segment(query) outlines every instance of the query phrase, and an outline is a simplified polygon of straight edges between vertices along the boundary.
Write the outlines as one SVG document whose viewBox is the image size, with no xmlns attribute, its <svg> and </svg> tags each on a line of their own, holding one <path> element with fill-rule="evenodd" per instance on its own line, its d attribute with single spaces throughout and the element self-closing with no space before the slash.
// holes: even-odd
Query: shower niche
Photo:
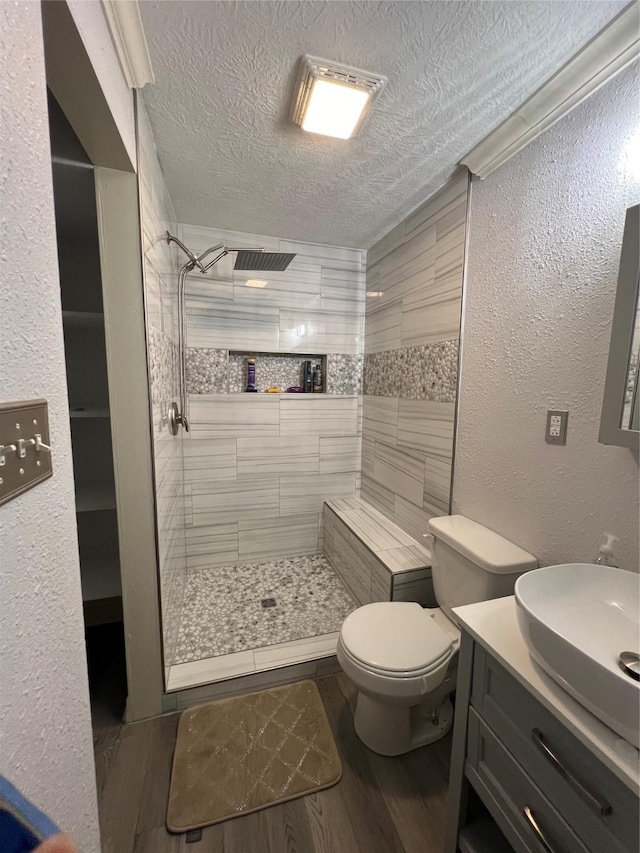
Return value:
<svg viewBox="0 0 640 853">
<path fill-rule="evenodd" d="M 326 393 L 327 356 L 320 354 L 276 353 L 240 351 L 236 350 L 228 352 L 228 393 L 245 392 L 247 383 L 247 358 L 255 358 L 256 388 L 258 392 L 266 392 L 268 388 L 278 388 L 285 393 L 289 387 L 305 387 L 306 364 L 310 363 L 311 379 L 311 393 Z M 320 376 L 320 382 L 314 386 L 313 379 L 318 369 Z"/>
</svg>

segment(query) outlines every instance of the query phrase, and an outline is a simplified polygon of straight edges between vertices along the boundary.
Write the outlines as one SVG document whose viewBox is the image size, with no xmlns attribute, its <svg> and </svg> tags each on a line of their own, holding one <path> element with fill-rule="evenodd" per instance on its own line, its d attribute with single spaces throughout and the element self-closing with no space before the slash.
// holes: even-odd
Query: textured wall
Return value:
<svg viewBox="0 0 640 853">
<path fill-rule="evenodd" d="M 178 320 L 177 272 L 182 262 L 175 245 L 168 246 L 164 236 L 166 232 L 177 233 L 172 204 L 167 192 L 152 136 L 143 106 L 139 100 L 138 121 L 139 145 L 138 156 L 145 298 L 152 415 L 152 425 L 162 616 L 165 662 L 172 658 L 178 630 L 177 618 L 182 604 L 186 574 L 185 532 L 184 528 L 183 429 L 174 437 L 170 434 L 165 420 L 169 402 L 179 401 Z"/>
<path fill-rule="evenodd" d="M 605 529 L 620 536 L 619 556 L 626 567 L 638 570 L 638 458 L 629 450 L 597 443 L 625 209 L 640 200 L 640 181 L 637 170 L 640 115 L 638 100 L 638 66 L 637 62 L 484 181 L 473 183 L 459 417 L 454 486 L 454 509 L 510 538 L 547 564 L 593 559 Z M 566 448 L 544 443 L 545 415 L 550 407 L 570 410 Z M 634 175 L 627 154 L 634 133 L 636 168 Z"/>
<path fill-rule="evenodd" d="M 0 105 L 3 144 L 0 148 L 0 280 L 0 369 L 2 377 L 1 401 L 43 397 L 49 401 L 50 432 L 54 477 L 0 508 L 0 621 L 3 627 L 0 645 L 0 770 L 76 838 L 83 853 L 99 853 L 99 839 L 75 517 L 73 480 L 57 260 L 40 10 L 37 2 L 0 3 L 0 77 L 3 92 Z"/>
<path fill-rule="evenodd" d="M 130 158 L 135 168 L 136 160 L 135 127 L 132 95 L 122 73 L 119 60 L 113 44 L 102 6 L 99 0 L 66 0 L 91 62 L 114 120 Z"/>
<path fill-rule="evenodd" d="M 449 508 L 458 351 L 469 174 L 465 170 L 369 250 L 367 258 L 367 293 L 365 341 L 362 483 L 362 496 L 421 542 L 431 516 L 448 514 Z"/>
</svg>

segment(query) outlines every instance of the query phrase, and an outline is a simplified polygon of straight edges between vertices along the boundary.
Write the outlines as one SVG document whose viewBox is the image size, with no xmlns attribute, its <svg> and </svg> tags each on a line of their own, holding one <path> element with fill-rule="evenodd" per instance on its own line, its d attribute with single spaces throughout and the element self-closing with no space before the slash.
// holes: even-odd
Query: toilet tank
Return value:
<svg viewBox="0 0 640 853">
<path fill-rule="evenodd" d="M 472 520 L 460 515 L 432 518 L 428 528 L 433 540 L 431 544 L 432 562 L 432 577 L 435 594 L 439 606 L 455 622 L 451 609 L 458 606 L 501 597 L 513 594 L 515 582 L 520 575 L 539 566 L 536 558 L 505 538 Z"/>
</svg>

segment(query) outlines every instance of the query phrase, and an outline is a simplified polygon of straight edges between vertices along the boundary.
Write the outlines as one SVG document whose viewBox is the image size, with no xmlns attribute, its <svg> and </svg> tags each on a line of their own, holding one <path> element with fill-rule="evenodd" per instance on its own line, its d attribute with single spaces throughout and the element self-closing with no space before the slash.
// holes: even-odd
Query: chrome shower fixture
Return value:
<svg viewBox="0 0 640 853">
<path fill-rule="evenodd" d="M 187 256 L 192 265 L 192 269 L 196 268 L 202 273 L 206 273 L 212 266 L 229 253 L 237 253 L 234 269 L 239 270 L 274 271 L 285 271 L 295 256 L 295 253 L 268 252 L 264 247 L 248 248 L 228 247 L 223 243 L 210 247 L 198 255 L 190 250 L 176 237 L 166 231 L 166 240 L 168 244 L 175 243 Z M 217 252 L 216 256 L 205 265 L 201 262 L 213 252 Z"/>
<path fill-rule="evenodd" d="M 193 265 L 198 267 L 202 273 L 204 272 L 204 268 L 200 262 L 199 264 L 198 256 L 191 252 L 179 239 L 172 235 L 168 231 L 164 233 L 167 244 L 176 243 L 179 247 L 187 256 Z"/>
<path fill-rule="evenodd" d="M 264 247 L 254 248 L 240 248 L 228 247 L 223 243 L 212 246 L 199 254 L 192 252 L 177 238 L 166 231 L 165 236 L 167 244 L 174 243 L 184 252 L 188 259 L 179 271 L 178 296 L 179 404 L 172 402 L 169 407 L 166 420 L 172 435 L 176 435 L 180 425 L 189 433 L 188 408 L 188 396 L 186 390 L 186 344 L 185 311 L 185 277 L 196 268 L 203 275 L 221 259 L 233 251 L 237 254 L 234 270 L 285 271 L 295 256 L 291 253 L 267 252 Z M 205 264 L 204 259 L 214 253 L 214 257 Z"/>
</svg>

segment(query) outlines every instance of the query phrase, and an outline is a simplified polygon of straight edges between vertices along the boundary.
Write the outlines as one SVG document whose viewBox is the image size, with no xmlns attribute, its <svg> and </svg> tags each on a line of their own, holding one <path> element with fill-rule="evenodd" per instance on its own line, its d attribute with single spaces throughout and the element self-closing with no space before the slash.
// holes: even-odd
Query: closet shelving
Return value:
<svg viewBox="0 0 640 853">
<path fill-rule="evenodd" d="M 67 374 L 82 588 L 86 625 L 121 619 L 121 593 L 116 496 L 113 464 L 101 276 L 93 169 L 82 162 L 75 163 L 67 157 L 58 161 L 54 155 L 53 167 L 63 327 Z"/>
<path fill-rule="evenodd" d="M 79 326 L 96 328 L 104 325 L 104 316 L 102 312 L 85 311 L 63 310 L 63 323 L 68 326 Z"/>
</svg>

